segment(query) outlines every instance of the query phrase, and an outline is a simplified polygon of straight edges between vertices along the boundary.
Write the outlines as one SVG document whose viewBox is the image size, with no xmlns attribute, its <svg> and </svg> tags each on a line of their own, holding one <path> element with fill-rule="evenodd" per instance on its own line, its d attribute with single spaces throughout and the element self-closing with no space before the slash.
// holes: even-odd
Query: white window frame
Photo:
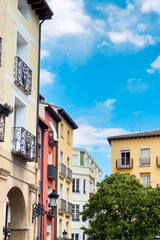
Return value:
<svg viewBox="0 0 160 240">
<path fill-rule="evenodd" d="M 141 159 L 141 154 L 142 150 L 149 149 L 149 153 L 150 155 L 150 149 L 151 151 L 150 147 L 141 147 L 139 151 L 140 161 L 139 165 L 140 163 L 140 167 L 150 167 L 150 156 L 149 156 L 149 160 L 148 164 L 147 162 L 142 164 L 141 160 L 142 158 Z"/>
<path fill-rule="evenodd" d="M 73 181 L 75 181 L 75 184 L 74 184 L 75 188 L 73 189 L 73 187 L 72 187 L 72 191 L 73 193 L 78 193 L 79 194 L 81 191 L 80 191 L 80 183 L 82 182 L 80 180 L 79 178 L 73 178 Z M 78 185 L 77 183 L 79 181 L 79 191 L 77 190 L 77 185 Z M 72 186 L 73 186 L 73 183 L 72 183 Z M 74 190 L 74 191 L 73 191 Z"/>
<path fill-rule="evenodd" d="M 17 0 L 17 9 L 18 11 L 23 17 L 28 24 L 29 20 L 29 8 L 28 4 L 25 0 L 22 1 L 25 2 L 26 4 L 26 10 L 27 14 L 23 14 L 23 11 L 20 11 L 19 7 L 18 9 L 18 5 L 19 1 L 21 1 L 23 0 Z M 25 15 L 26 15 L 26 16 L 25 17 Z"/>
<path fill-rule="evenodd" d="M 80 221 L 80 204 L 72 204 L 72 217 L 73 221 Z"/>
<path fill-rule="evenodd" d="M 151 178 L 150 174 L 148 174 L 144 175 L 146 174 L 142 175 L 141 176 L 141 183 L 146 187 L 151 185 Z M 144 180 L 142 180 L 143 176 L 144 177 L 148 178 L 145 180 L 147 183 L 145 185 L 143 182 Z"/>
<path fill-rule="evenodd" d="M 130 159 L 130 164 L 127 164 L 126 160 L 127 161 L 125 157 L 125 162 L 126 163 L 122 164 L 122 153 L 125 152 L 127 153 L 128 151 L 131 155 L 130 149 L 128 148 L 123 148 L 125 149 L 120 149 L 120 166 L 127 166 L 131 164 L 131 156 Z"/>
<path fill-rule="evenodd" d="M 63 163 L 64 164 L 64 152 L 61 148 L 60 150 L 60 163 Z M 61 153 L 63 153 L 63 160 L 61 157 Z M 62 159 L 63 161 L 61 161 Z"/>
</svg>

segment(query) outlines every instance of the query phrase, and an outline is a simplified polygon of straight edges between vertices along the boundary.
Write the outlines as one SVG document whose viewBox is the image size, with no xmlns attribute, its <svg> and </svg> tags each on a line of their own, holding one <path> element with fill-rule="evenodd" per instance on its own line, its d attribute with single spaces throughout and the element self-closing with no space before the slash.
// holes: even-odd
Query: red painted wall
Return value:
<svg viewBox="0 0 160 240">
<path fill-rule="evenodd" d="M 42 174 L 43 176 L 43 198 L 39 197 L 39 201 L 43 204 L 46 211 L 48 210 L 47 205 L 48 207 L 48 187 L 50 187 L 53 189 L 51 190 L 56 190 L 56 184 L 55 180 L 53 180 L 49 179 L 47 175 L 48 163 L 48 154 L 49 150 L 53 154 L 52 163 L 54 167 L 57 167 L 56 164 L 57 147 L 55 146 L 51 146 L 48 142 L 48 138 L 49 128 L 44 134 L 43 151 L 43 172 L 42 169 L 42 157 L 38 159 L 38 163 L 40 171 L 42 172 L 40 173 L 41 179 L 42 182 Z M 51 240 L 54 240 L 54 235 L 55 231 L 54 226 L 54 221 L 55 221 L 54 217 L 48 217 L 47 215 L 43 215 L 45 216 L 42 216 L 42 240 L 46 240 L 47 238 L 47 224 L 50 224 L 51 226 Z M 58 125 L 54 118 L 45 110 L 45 119 L 44 119 L 49 125 L 49 120 L 52 120 L 52 123 L 56 130 L 57 132 L 57 127 Z"/>
</svg>

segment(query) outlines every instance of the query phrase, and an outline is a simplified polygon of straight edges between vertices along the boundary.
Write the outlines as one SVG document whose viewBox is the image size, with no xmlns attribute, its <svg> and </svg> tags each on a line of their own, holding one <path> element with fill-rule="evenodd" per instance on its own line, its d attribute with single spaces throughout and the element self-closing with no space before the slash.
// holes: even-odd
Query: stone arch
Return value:
<svg viewBox="0 0 160 240">
<path fill-rule="evenodd" d="M 26 238 L 26 234 L 27 226 L 26 221 L 27 217 L 26 212 L 26 206 L 24 196 L 22 192 L 19 188 L 15 186 L 10 189 L 7 195 L 9 202 L 10 214 L 10 218 L 8 224 L 8 228 L 10 231 L 10 240 L 21 240 Z"/>
</svg>

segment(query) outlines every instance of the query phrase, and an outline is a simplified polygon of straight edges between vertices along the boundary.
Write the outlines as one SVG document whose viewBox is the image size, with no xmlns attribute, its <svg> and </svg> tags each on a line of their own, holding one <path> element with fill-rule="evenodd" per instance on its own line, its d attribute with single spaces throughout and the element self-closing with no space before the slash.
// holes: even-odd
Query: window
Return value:
<svg viewBox="0 0 160 240">
<path fill-rule="evenodd" d="M 62 235 L 62 219 L 60 217 L 59 222 L 59 236 L 61 239 Z"/>
<path fill-rule="evenodd" d="M 64 153 L 61 149 L 60 151 L 60 163 L 63 163 L 64 161 Z"/>
<path fill-rule="evenodd" d="M 86 240 L 85 233 L 83 233 L 83 240 Z"/>
<path fill-rule="evenodd" d="M 91 181 L 89 181 L 89 193 L 92 193 L 93 191 L 93 185 Z"/>
<path fill-rule="evenodd" d="M 140 149 L 140 166 L 150 166 L 150 149 L 148 148 L 143 148 L 145 149 Z"/>
<path fill-rule="evenodd" d="M 66 221 L 66 226 L 67 238 L 69 238 L 69 221 Z"/>
<path fill-rule="evenodd" d="M 58 138 L 56 130 L 51 119 L 50 121 L 49 119 L 49 123 L 52 130 L 54 134 L 53 135 L 54 141 L 58 141 Z"/>
<path fill-rule="evenodd" d="M 80 191 L 80 179 L 73 179 L 72 189 L 72 193 L 73 192 L 79 193 Z"/>
<path fill-rule="evenodd" d="M 63 199 L 63 183 L 60 183 L 60 194 L 59 198 L 62 199 Z"/>
<path fill-rule="evenodd" d="M 67 156 L 67 168 L 70 168 L 70 158 L 71 157 Z"/>
<path fill-rule="evenodd" d="M 51 225 L 49 224 L 47 224 L 47 240 L 51 240 Z"/>
<path fill-rule="evenodd" d="M 131 165 L 130 164 L 130 150 L 121 150 L 121 166 Z"/>
<path fill-rule="evenodd" d="M 79 234 L 72 234 L 72 240 L 79 240 Z"/>
<path fill-rule="evenodd" d="M 21 60 L 27 64 L 28 64 L 28 43 L 22 35 L 18 32 L 17 33 L 17 45 L 16 54 Z"/>
<path fill-rule="evenodd" d="M 2 38 L 0 36 L 0 67 L 2 64 Z"/>
<path fill-rule="evenodd" d="M 85 179 L 83 179 L 83 193 L 86 194 L 86 186 L 87 180 Z"/>
<path fill-rule="evenodd" d="M 73 155 L 73 165 L 78 165 L 78 155 Z"/>
<path fill-rule="evenodd" d="M 67 143 L 70 144 L 70 131 L 68 129 L 67 134 Z"/>
<path fill-rule="evenodd" d="M 80 165 L 83 166 L 84 166 L 84 152 L 80 152 Z"/>
<path fill-rule="evenodd" d="M 150 186 L 150 175 L 142 175 L 141 178 L 141 182 L 145 187 Z"/>
<path fill-rule="evenodd" d="M 72 221 L 79 221 L 79 205 L 73 204 L 72 207 Z"/>
<path fill-rule="evenodd" d="M 26 105 L 22 102 L 23 100 L 22 101 L 17 97 L 15 97 L 15 101 L 14 114 L 14 121 L 13 126 L 16 127 L 24 127 L 26 130 L 26 125 L 27 125 L 26 121 L 27 117 L 26 109 Z"/>
<path fill-rule="evenodd" d="M 48 164 L 51 165 L 52 165 L 52 160 L 53 156 L 52 152 L 49 151 L 48 154 Z"/>
<path fill-rule="evenodd" d="M 28 23 L 29 10 L 27 2 L 24 0 L 18 0 L 18 9 L 23 16 L 26 20 Z"/>
<path fill-rule="evenodd" d="M 60 134 L 62 138 L 63 136 L 63 124 L 61 122 L 60 129 Z"/>
</svg>

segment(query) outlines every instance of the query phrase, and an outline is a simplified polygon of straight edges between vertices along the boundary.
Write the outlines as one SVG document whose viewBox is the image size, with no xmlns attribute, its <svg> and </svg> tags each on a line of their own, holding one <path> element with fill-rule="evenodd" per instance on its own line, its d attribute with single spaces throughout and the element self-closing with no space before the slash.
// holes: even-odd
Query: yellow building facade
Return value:
<svg viewBox="0 0 160 240">
<path fill-rule="evenodd" d="M 37 177 L 36 148 L 37 114 L 38 81 L 39 65 L 39 42 L 40 28 L 39 26 L 40 20 L 52 18 L 52 13 L 46 1 L 41 1 L 36 6 L 36 1 L 16 0 L 0 0 L 0 89 L 0 109 L 4 109 L 0 113 L 0 121 L 5 119 L 2 125 L 0 122 L 0 210 L 0 238 L 4 240 L 5 234 L 10 236 L 10 240 L 29 240 L 36 239 L 37 235 L 36 219 L 32 224 L 32 202 L 37 200 L 38 179 Z M 13 113 L 6 117 L 5 116 L 6 109 L 4 103 L 14 108 Z"/>
<path fill-rule="evenodd" d="M 63 234 L 65 230 L 66 232 L 67 238 L 71 239 L 72 219 L 72 181 L 73 153 L 73 130 L 77 129 L 78 127 L 74 121 L 71 118 L 65 111 L 64 109 L 55 107 L 54 109 L 57 111 L 62 120 L 59 124 L 58 127 L 58 137 L 59 141 L 58 146 L 58 188 L 59 199 L 57 209 L 58 209 L 57 214 L 57 238 L 59 239 L 64 236 Z"/>
<path fill-rule="evenodd" d="M 111 174 L 118 172 L 125 175 L 135 175 L 140 181 L 144 186 L 150 186 L 155 187 L 160 186 L 160 147 L 159 149 L 160 143 L 160 129 L 155 131 L 143 132 L 117 136 L 109 137 L 108 140 L 111 146 Z"/>
</svg>

